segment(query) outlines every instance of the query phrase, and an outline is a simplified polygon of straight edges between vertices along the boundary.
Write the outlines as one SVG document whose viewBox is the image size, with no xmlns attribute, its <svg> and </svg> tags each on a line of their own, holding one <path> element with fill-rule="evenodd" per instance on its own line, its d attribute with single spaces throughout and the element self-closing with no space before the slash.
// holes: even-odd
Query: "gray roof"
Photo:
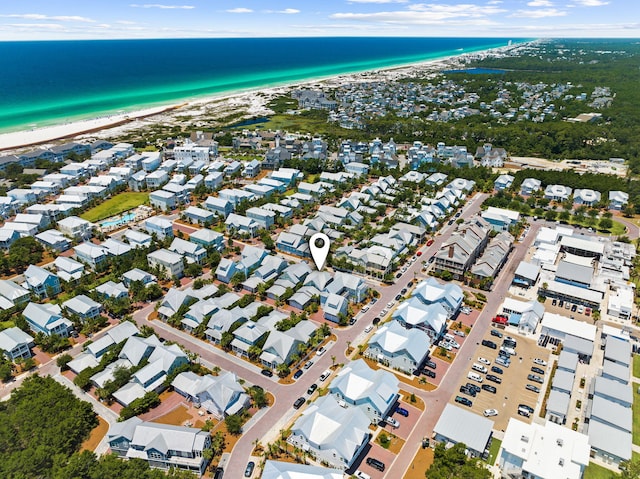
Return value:
<svg viewBox="0 0 640 479">
<path fill-rule="evenodd" d="M 517 268 L 515 272 L 515 276 L 520 276 L 532 280 L 536 280 L 540 272 L 540 266 L 531 263 L 525 262 L 521 262 Z"/>
<path fill-rule="evenodd" d="M 578 354 L 571 352 L 567 351 L 563 349 L 560 354 L 558 361 L 558 368 L 573 371 L 575 372 L 579 359 Z"/>
<path fill-rule="evenodd" d="M 546 407 L 548 412 L 556 413 L 562 415 L 566 416 L 568 412 L 570 401 L 570 395 L 564 392 L 556 390 L 551 390 L 548 398 Z"/>
<path fill-rule="evenodd" d="M 267 460 L 262 475 L 262 479 L 342 479 L 344 475 L 342 470 L 328 468 L 311 465 L 307 465 Z"/>
<path fill-rule="evenodd" d="M 16 327 L 13 327 L 0 331 L 0 349 L 9 352 L 23 344 L 28 344 L 33 343 L 33 338 L 28 334 Z"/>
<path fill-rule="evenodd" d="M 628 404 L 633 404 L 633 394 L 630 385 L 622 383 L 618 381 L 600 376 L 595 377 L 594 394 L 614 398 Z"/>
<path fill-rule="evenodd" d="M 563 343 L 563 347 L 569 350 L 590 356 L 593 354 L 593 342 L 586 339 L 571 335 L 567 334 L 565 339 Z"/>
<path fill-rule="evenodd" d="M 452 442 L 457 443 L 463 442 L 468 448 L 481 453 L 484 451 L 491 437 L 494 424 L 493 421 L 470 411 L 451 404 L 447 404 L 434 428 L 434 432 L 445 437 Z"/>
<path fill-rule="evenodd" d="M 602 423 L 598 421 L 593 421 L 589 423 L 588 437 L 591 447 L 608 453 L 624 460 L 631 460 L 632 452 L 632 434 Z"/>
<path fill-rule="evenodd" d="M 95 308 L 100 308 L 101 304 L 94 301 L 90 298 L 85 295 L 79 295 L 74 297 L 63 303 L 64 307 L 74 312 L 82 314 L 87 313 L 90 309 Z"/>
<path fill-rule="evenodd" d="M 605 359 L 603 362 L 603 374 L 605 374 L 621 380 L 628 383 L 630 376 L 630 369 L 628 366 L 624 366 Z"/>
<path fill-rule="evenodd" d="M 572 391 L 575 378 L 574 373 L 563 370 L 556 370 L 552 383 L 552 388 L 567 391 Z"/>
<path fill-rule="evenodd" d="M 631 344 L 627 341 L 622 340 L 609 335 L 606 340 L 606 343 L 604 357 L 618 363 L 629 365 L 631 360 Z"/>
<path fill-rule="evenodd" d="M 591 421 L 597 419 L 615 426 L 626 431 L 631 432 L 632 430 L 632 410 L 617 403 L 598 396 L 593 397 L 591 411 Z"/>
<path fill-rule="evenodd" d="M 581 283 L 590 283 L 593 276 L 594 271 L 593 267 L 569 262 L 564 260 L 559 262 L 556 273 L 556 278 L 560 278 Z"/>
</svg>

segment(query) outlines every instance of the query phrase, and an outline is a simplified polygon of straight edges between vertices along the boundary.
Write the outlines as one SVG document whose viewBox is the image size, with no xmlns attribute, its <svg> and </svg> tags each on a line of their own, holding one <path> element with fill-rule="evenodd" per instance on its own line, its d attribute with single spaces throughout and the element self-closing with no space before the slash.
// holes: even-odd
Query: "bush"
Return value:
<svg viewBox="0 0 640 479">
<path fill-rule="evenodd" d="M 135 416 L 142 414 L 159 405 L 160 403 L 160 399 L 157 393 L 152 391 L 147 393 L 141 398 L 136 399 L 128 406 L 121 410 L 119 421 L 123 421 Z"/>
</svg>

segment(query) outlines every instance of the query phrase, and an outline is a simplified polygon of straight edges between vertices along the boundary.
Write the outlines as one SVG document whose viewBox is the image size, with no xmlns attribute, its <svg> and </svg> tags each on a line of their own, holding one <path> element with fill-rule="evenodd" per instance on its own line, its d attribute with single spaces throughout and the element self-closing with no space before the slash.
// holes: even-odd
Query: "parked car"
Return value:
<svg viewBox="0 0 640 479">
<path fill-rule="evenodd" d="M 407 292 L 407 288 L 403 288 L 400 293 L 402 295 L 406 294 Z"/>
<path fill-rule="evenodd" d="M 534 363 L 543 366 L 547 366 L 547 362 L 542 359 L 538 358 L 534 358 L 533 361 Z"/>
<path fill-rule="evenodd" d="M 366 463 L 370 466 L 382 472 L 385 468 L 385 464 L 381 461 L 377 459 L 373 458 L 366 458 Z"/>
<path fill-rule="evenodd" d="M 385 422 L 390 425 L 394 428 L 398 428 L 400 425 L 400 423 L 395 419 L 389 416 L 388 415 L 385 419 Z"/>
<path fill-rule="evenodd" d="M 552 302 L 552 306 L 556 306 L 557 304 L 557 299 L 553 299 Z"/>
<path fill-rule="evenodd" d="M 497 344 L 492 341 L 488 340 L 482 340 L 482 345 L 491 349 L 497 349 Z"/>
<path fill-rule="evenodd" d="M 491 417 L 496 416 L 498 415 L 498 411 L 495 409 L 486 409 L 483 413 L 484 416 L 487 417 Z"/>
<path fill-rule="evenodd" d="M 526 417 L 530 417 L 531 413 L 529 413 L 529 411 L 525 409 L 518 408 L 517 412 L 519 416 L 520 415 Z"/>
<path fill-rule="evenodd" d="M 492 374 L 488 374 L 486 377 L 487 380 L 493 382 L 497 384 L 501 384 L 502 380 L 500 377 Z"/>
<path fill-rule="evenodd" d="M 434 362 L 430 360 L 428 360 L 425 362 L 425 366 L 432 369 L 436 369 L 437 368 L 437 364 Z"/>
<path fill-rule="evenodd" d="M 494 394 L 496 393 L 496 389 L 494 386 L 486 384 L 482 384 L 482 389 L 489 392 Z"/>
<path fill-rule="evenodd" d="M 558 304 L 558 307 L 562 308 L 564 305 L 564 300 L 560 300 Z"/>
<path fill-rule="evenodd" d="M 432 378 L 436 378 L 436 374 L 435 372 L 428 369 L 423 369 L 422 372 L 425 376 Z"/>
<path fill-rule="evenodd" d="M 365 333 L 369 333 L 373 328 L 373 325 L 368 325 L 370 326 L 367 326 L 364 330 Z"/>
<path fill-rule="evenodd" d="M 544 379 L 541 377 L 537 375 L 533 374 L 528 374 L 527 379 L 534 382 L 541 384 L 544 382 Z"/>
<path fill-rule="evenodd" d="M 496 363 L 508 368 L 510 365 L 510 359 L 506 358 L 502 356 L 498 356 L 495 361 Z"/>
<path fill-rule="evenodd" d="M 492 337 L 493 336 L 497 337 L 502 339 L 503 333 L 495 329 L 492 329 L 490 333 Z"/>
<path fill-rule="evenodd" d="M 222 467 L 218 467 L 215 469 L 214 478 L 215 479 L 222 479 L 224 474 L 224 470 Z"/>
<path fill-rule="evenodd" d="M 319 356 L 320 356 L 324 354 L 326 350 L 324 347 L 321 347 L 317 350 L 316 355 Z"/>
<path fill-rule="evenodd" d="M 371 479 L 371 477 L 367 474 L 361 471 L 357 470 L 354 474 L 358 479 Z"/>
<path fill-rule="evenodd" d="M 396 301 L 400 301 L 402 299 L 402 295 L 401 294 L 397 294 L 399 295 L 396 295 L 395 299 Z"/>
<path fill-rule="evenodd" d="M 577 306 L 578 305 L 574 304 L 573 305 L 571 308 L 571 312 L 576 312 L 577 310 Z"/>
<path fill-rule="evenodd" d="M 543 375 L 545 374 L 545 371 L 543 369 L 533 366 L 535 367 L 531 367 L 531 371 L 538 374 Z"/>
<path fill-rule="evenodd" d="M 491 361 L 483 357 L 479 357 L 478 356 L 477 361 L 486 365 L 490 365 L 491 363 Z"/>
<path fill-rule="evenodd" d="M 521 408 L 528 411 L 531 415 L 532 414 L 534 413 L 534 409 L 531 407 L 525 404 L 519 404 L 519 409 Z"/>
<path fill-rule="evenodd" d="M 402 416 L 407 417 L 408 417 L 409 413 L 410 412 L 406 409 L 401 407 L 402 406 L 397 406 L 396 408 L 396 412 Z"/>
<path fill-rule="evenodd" d="M 303 370 L 300 370 L 300 369 L 296 371 L 293 376 L 293 379 L 296 380 L 301 377 L 302 373 L 303 375 Z"/>
<path fill-rule="evenodd" d="M 454 333 L 456 335 L 460 337 L 465 337 L 466 335 L 464 331 L 459 330 L 455 330 Z"/>
<path fill-rule="evenodd" d="M 525 389 L 532 391 L 539 394 L 540 390 L 537 386 L 531 384 L 527 384 L 525 387 Z"/>
<path fill-rule="evenodd" d="M 472 405 L 472 401 L 468 399 L 461 396 L 456 396 L 455 398 L 455 402 L 466 406 L 469 407 L 473 406 Z"/>
<path fill-rule="evenodd" d="M 509 336 L 506 336 L 503 341 L 503 346 L 504 346 L 515 349 L 517 346 L 517 340 Z"/>
<path fill-rule="evenodd" d="M 300 397 L 294 402 L 293 407 L 295 409 L 299 409 L 306 401 L 304 397 Z"/>
<path fill-rule="evenodd" d="M 431 246 L 433 244 L 434 240 L 432 239 L 431 239 L 427 241 L 426 246 Z"/>
<path fill-rule="evenodd" d="M 481 390 L 480 386 L 477 385 L 469 382 L 467 382 L 466 385 L 466 387 L 476 392 L 477 393 L 479 393 Z"/>
<path fill-rule="evenodd" d="M 267 377 L 271 377 L 273 376 L 273 372 L 269 369 L 262 369 L 261 372 L 261 374 Z"/>
<path fill-rule="evenodd" d="M 247 465 L 244 474 L 245 477 L 250 477 L 252 476 L 255 465 L 256 464 L 252 461 L 250 461 Z"/>
<path fill-rule="evenodd" d="M 460 386 L 459 391 L 461 393 L 468 395 L 472 397 L 476 397 L 476 391 L 469 388 L 465 386 Z"/>
<path fill-rule="evenodd" d="M 313 362 L 311 361 L 307 361 L 304 365 L 303 367 L 305 370 L 310 368 L 313 364 Z"/>
<path fill-rule="evenodd" d="M 317 388 L 318 387 L 316 383 L 314 383 L 308 388 L 307 393 L 309 395 L 313 394 Z"/>
<path fill-rule="evenodd" d="M 492 372 L 494 372 L 498 374 L 503 374 L 504 372 L 502 368 L 496 366 L 492 366 L 491 369 Z"/>
</svg>

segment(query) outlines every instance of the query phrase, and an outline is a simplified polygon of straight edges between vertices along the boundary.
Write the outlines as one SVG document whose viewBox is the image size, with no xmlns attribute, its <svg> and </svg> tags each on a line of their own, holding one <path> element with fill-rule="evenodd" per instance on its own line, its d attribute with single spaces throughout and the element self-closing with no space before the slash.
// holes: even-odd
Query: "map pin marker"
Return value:
<svg viewBox="0 0 640 479">
<path fill-rule="evenodd" d="M 318 232 L 314 234 L 310 239 L 309 245 L 312 257 L 319 272 L 322 270 L 326 261 L 329 251 L 330 246 L 330 242 L 329 238 L 326 234 Z"/>
</svg>

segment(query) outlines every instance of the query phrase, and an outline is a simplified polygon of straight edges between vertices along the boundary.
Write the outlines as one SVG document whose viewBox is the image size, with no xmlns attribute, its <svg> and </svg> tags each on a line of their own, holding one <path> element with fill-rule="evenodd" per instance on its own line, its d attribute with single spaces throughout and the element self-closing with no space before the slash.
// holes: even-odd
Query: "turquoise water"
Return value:
<svg viewBox="0 0 640 479">
<path fill-rule="evenodd" d="M 271 86 L 359 71 L 371 70 L 435 59 L 508 45 L 508 39 L 484 38 L 278 38 L 252 39 L 199 39 L 20 42 L 0 42 L 0 56 L 3 60 L 3 72 L 0 76 L 0 132 L 43 126 L 177 102 L 182 100 Z"/>
<path fill-rule="evenodd" d="M 122 217 L 118 219 L 113 220 L 109 220 L 101 222 L 100 225 L 102 227 L 110 227 L 122 225 L 134 220 L 136 215 L 135 213 L 128 213 Z"/>
</svg>

